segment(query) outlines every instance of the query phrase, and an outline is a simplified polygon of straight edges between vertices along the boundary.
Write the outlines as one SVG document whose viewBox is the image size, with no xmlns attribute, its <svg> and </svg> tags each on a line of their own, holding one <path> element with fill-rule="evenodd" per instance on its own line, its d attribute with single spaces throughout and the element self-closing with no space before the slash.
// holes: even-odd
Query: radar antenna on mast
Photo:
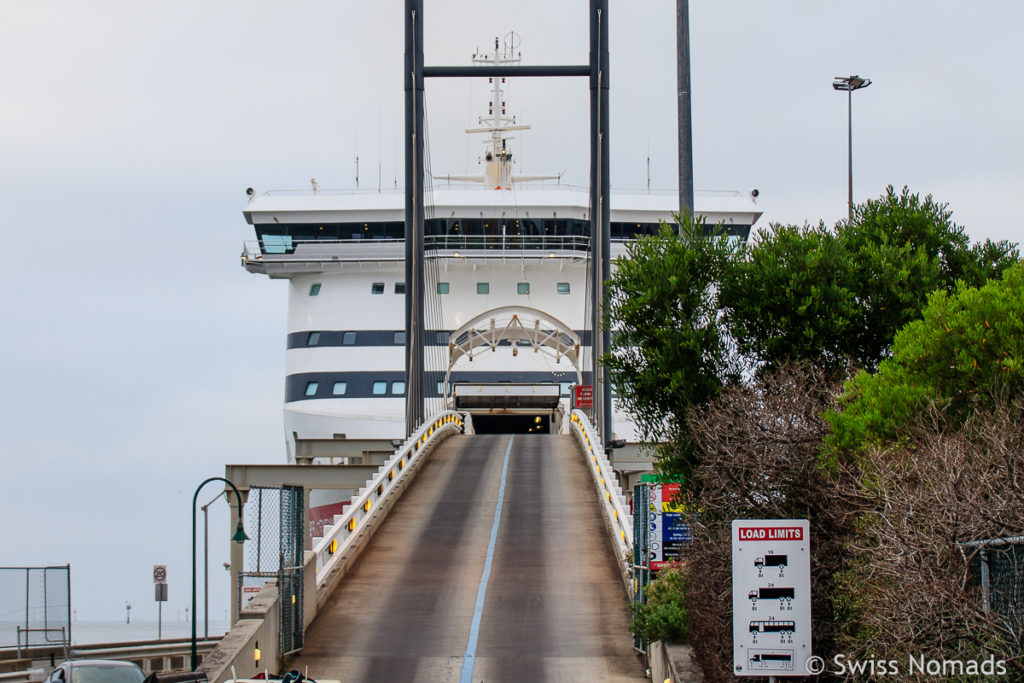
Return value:
<svg viewBox="0 0 1024 683">
<path fill-rule="evenodd" d="M 465 129 L 466 134 L 489 133 L 489 139 L 485 140 L 487 147 L 484 156 L 485 171 L 483 176 L 447 175 L 434 177 L 440 180 L 482 182 L 487 186 L 497 190 L 510 189 L 513 184 L 541 180 L 559 180 L 561 175 L 512 175 L 512 153 L 507 142 L 515 137 L 506 135 L 508 131 L 531 130 L 531 125 L 517 124 L 515 115 L 509 114 L 504 96 L 505 77 L 488 77 L 491 87 L 487 115 L 478 117 L 479 127 Z M 496 36 L 494 40 L 494 53 L 485 55 L 477 49 L 472 56 L 472 63 L 493 66 L 517 65 L 521 63 L 522 55 L 518 48 L 522 40 L 517 32 L 509 31 L 503 40 Z"/>
</svg>

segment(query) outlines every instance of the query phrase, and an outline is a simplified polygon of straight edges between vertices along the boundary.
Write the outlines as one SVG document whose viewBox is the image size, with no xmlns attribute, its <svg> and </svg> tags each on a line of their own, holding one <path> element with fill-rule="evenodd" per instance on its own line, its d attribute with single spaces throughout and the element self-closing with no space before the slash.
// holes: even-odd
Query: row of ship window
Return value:
<svg viewBox="0 0 1024 683">
<path fill-rule="evenodd" d="M 406 381 L 373 381 L 371 387 L 371 394 L 375 396 L 404 396 L 406 389 Z M 330 396 L 344 396 L 347 392 L 347 381 L 334 381 L 331 388 Z M 316 397 L 320 392 L 320 381 L 308 381 L 303 394 L 307 397 Z M 573 382 L 560 382 L 560 395 L 569 396 Z M 436 391 L 438 396 L 444 396 L 444 382 L 437 382 Z"/>
<path fill-rule="evenodd" d="M 516 282 L 517 295 L 529 295 L 531 291 L 531 283 L 527 282 Z M 556 286 L 556 293 L 560 295 L 567 295 L 571 293 L 570 282 L 558 282 Z M 477 295 L 486 295 L 490 293 L 490 282 L 476 282 L 476 291 Z M 440 295 L 446 295 L 450 293 L 450 282 L 437 282 L 436 287 L 436 293 Z M 382 295 L 385 291 L 385 282 L 374 282 L 371 286 L 371 294 Z M 405 282 L 394 282 L 394 294 L 404 295 L 406 291 Z M 310 287 L 309 296 L 318 296 L 321 290 L 322 283 L 313 283 Z"/>
</svg>

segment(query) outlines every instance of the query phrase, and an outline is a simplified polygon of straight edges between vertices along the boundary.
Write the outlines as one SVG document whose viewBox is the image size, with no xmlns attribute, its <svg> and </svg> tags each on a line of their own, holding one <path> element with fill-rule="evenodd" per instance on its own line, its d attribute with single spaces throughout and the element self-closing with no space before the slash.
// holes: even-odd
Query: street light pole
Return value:
<svg viewBox="0 0 1024 683">
<path fill-rule="evenodd" d="M 208 627 L 208 609 L 209 611 L 208 602 L 208 507 L 227 492 L 224 490 L 206 504 L 200 507 L 203 513 L 204 521 L 204 638 L 209 638 Z"/>
<path fill-rule="evenodd" d="M 202 482 L 197 488 L 193 498 L 192 513 L 192 597 L 191 620 L 191 670 L 195 671 L 198 665 L 197 646 L 196 609 L 197 579 L 196 574 L 196 505 L 200 491 L 205 485 L 213 481 L 221 481 L 229 485 L 234 492 L 238 503 L 238 522 L 236 530 L 231 540 L 240 544 L 249 539 L 244 530 L 242 518 L 244 504 L 237 488 L 231 481 L 222 477 L 210 477 Z"/>
<path fill-rule="evenodd" d="M 872 80 L 862 78 L 856 75 L 845 77 L 835 77 L 833 83 L 834 90 L 848 92 L 848 220 L 852 223 L 853 213 L 852 155 L 852 92 L 870 85 Z"/>
</svg>

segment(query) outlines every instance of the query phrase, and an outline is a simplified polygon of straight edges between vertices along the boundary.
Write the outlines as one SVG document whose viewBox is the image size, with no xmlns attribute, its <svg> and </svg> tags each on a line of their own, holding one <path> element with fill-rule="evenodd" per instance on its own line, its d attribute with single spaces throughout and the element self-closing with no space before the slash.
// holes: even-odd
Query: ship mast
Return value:
<svg viewBox="0 0 1024 683">
<path fill-rule="evenodd" d="M 512 153 L 507 147 L 507 142 L 511 137 L 504 135 L 507 131 L 530 130 L 530 125 L 516 125 L 516 116 L 507 114 L 502 85 L 505 81 L 505 76 L 488 78 L 492 86 L 487 116 L 480 116 L 478 120 L 479 128 L 468 128 L 465 133 L 489 133 L 488 148 L 485 154 L 485 171 L 484 184 L 495 189 L 508 189 L 512 183 Z M 505 37 L 503 51 L 499 43 L 499 38 L 495 37 L 493 54 L 488 55 L 477 52 L 472 56 L 472 63 L 491 66 L 513 66 L 521 63 L 521 53 L 516 49 L 520 43 L 519 35 L 510 31 Z"/>
</svg>

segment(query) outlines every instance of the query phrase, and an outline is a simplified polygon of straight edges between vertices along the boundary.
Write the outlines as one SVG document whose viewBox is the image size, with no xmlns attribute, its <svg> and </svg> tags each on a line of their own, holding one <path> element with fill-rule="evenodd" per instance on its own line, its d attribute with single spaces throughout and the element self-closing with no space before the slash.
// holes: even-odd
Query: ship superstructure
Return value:
<svg viewBox="0 0 1024 683">
<path fill-rule="evenodd" d="M 556 384 L 565 399 L 573 383 L 589 384 L 591 330 L 589 305 L 590 203 L 589 190 L 557 183 L 559 175 L 515 176 L 508 132 L 527 129 L 508 113 L 500 80 L 493 78 L 487 116 L 466 133 L 487 135 L 482 174 L 437 177 L 429 194 L 424 229 L 426 296 L 425 336 L 426 412 L 431 414 L 449 400 L 455 383 Z M 289 461 L 333 452 L 330 443 L 358 443 L 363 450 L 405 436 L 405 330 L 404 197 L 402 193 L 329 191 L 314 187 L 311 192 L 254 192 L 243 213 L 257 237 L 243 248 L 242 261 L 246 270 L 289 281 L 284 419 Z M 612 258 L 622 253 L 624 241 L 655 231 L 677 211 L 677 194 L 617 193 L 613 188 L 611 199 Z M 696 212 L 743 240 L 760 214 L 750 197 L 736 191 L 696 195 Z M 579 346 L 575 355 L 509 335 L 466 353 L 452 353 L 460 338 L 516 326 L 539 331 L 543 325 L 568 339 L 575 333 Z M 618 438 L 634 438 L 628 416 L 617 413 L 614 430 Z M 518 59 L 518 54 L 499 53 L 497 45 L 493 56 L 474 55 L 474 62 L 493 63 Z"/>
</svg>

